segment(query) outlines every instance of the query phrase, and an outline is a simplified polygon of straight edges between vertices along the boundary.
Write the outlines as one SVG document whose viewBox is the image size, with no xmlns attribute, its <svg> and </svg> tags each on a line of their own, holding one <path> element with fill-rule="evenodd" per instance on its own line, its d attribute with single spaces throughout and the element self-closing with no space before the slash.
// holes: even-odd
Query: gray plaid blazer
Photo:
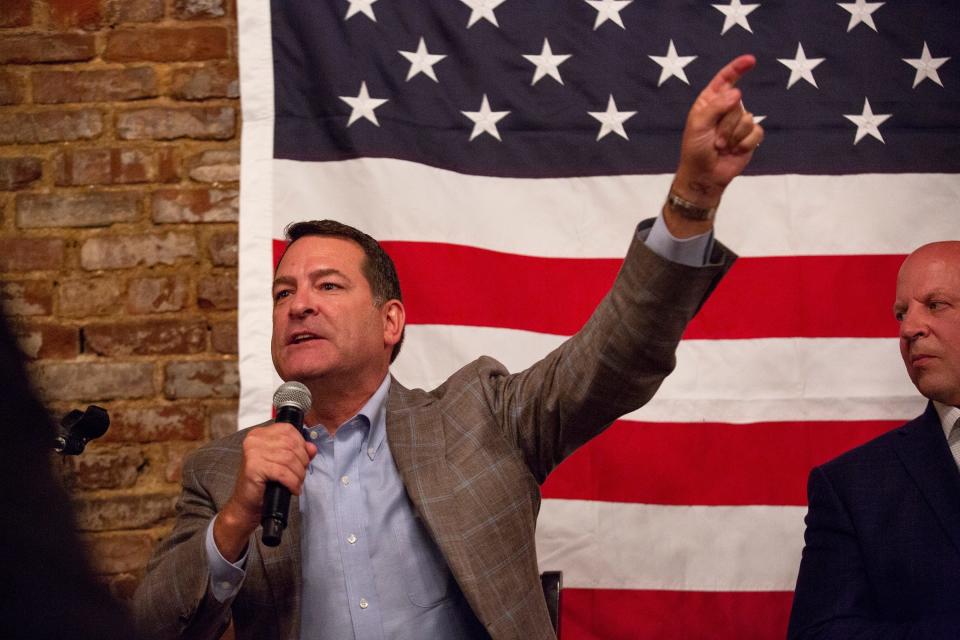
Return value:
<svg viewBox="0 0 960 640">
<path fill-rule="evenodd" d="M 392 380 L 387 402 L 386 429 L 390 447 L 411 502 L 443 554 L 469 605 L 492 638 L 534 640 L 554 638 L 539 580 L 534 537 L 540 502 L 539 485 L 559 462 L 622 415 L 646 403 L 675 364 L 675 350 L 684 328 L 734 259 L 731 253 L 717 243 L 710 267 L 690 268 L 664 260 L 645 247 L 642 228 L 633 242 L 615 284 L 581 331 L 527 370 L 512 375 L 492 358 L 482 357 L 461 369 L 434 391 L 409 390 Z M 183 489 L 174 530 L 157 548 L 133 602 L 142 638 L 216 638 L 233 616 L 237 639 L 298 639 L 300 615 L 300 511 L 292 503 L 288 530 L 278 548 L 263 547 L 258 535 L 251 541 L 243 586 L 234 600 L 220 605 L 209 592 L 204 535 L 210 521 L 231 495 L 246 430 L 202 447 L 183 467 Z"/>
</svg>

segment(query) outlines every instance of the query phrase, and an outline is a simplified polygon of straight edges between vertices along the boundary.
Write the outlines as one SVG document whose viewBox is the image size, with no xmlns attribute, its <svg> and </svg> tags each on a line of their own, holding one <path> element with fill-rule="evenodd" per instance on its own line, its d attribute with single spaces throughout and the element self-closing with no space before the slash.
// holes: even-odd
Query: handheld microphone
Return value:
<svg viewBox="0 0 960 640">
<path fill-rule="evenodd" d="M 267 546 L 274 547 L 280 544 L 283 531 L 287 525 L 291 492 L 279 482 L 269 481 L 265 488 L 261 522 L 262 526 L 262 542 Z M 273 401 L 276 412 L 275 422 L 284 422 L 292 424 L 303 435 L 303 423 L 305 414 L 312 404 L 310 390 L 300 382 L 290 381 L 279 386 L 274 395 Z"/>
</svg>

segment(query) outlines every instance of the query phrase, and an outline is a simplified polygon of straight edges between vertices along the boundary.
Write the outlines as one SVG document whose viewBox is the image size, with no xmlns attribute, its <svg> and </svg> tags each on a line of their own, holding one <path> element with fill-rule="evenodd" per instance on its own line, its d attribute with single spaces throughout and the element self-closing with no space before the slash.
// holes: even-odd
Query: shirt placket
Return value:
<svg viewBox="0 0 960 640">
<path fill-rule="evenodd" d="M 360 467 L 360 452 L 364 450 L 365 431 L 357 421 L 362 418 L 356 418 L 338 430 L 334 438 L 335 500 L 337 519 L 338 543 L 346 584 L 347 596 L 355 637 L 359 639 L 383 639 L 383 629 L 369 546 L 369 538 L 365 526 L 369 520 Z"/>
</svg>

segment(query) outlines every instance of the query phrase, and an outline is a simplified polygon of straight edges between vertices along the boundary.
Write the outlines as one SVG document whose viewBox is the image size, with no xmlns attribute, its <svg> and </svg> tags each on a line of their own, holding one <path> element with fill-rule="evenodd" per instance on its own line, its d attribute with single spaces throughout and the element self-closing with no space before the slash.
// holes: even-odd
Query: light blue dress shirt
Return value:
<svg viewBox="0 0 960 640">
<path fill-rule="evenodd" d="M 485 637 L 437 547 L 409 501 L 386 438 L 385 405 L 390 383 L 389 374 L 357 415 L 338 427 L 332 437 L 322 424 L 305 429 L 319 451 L 310 464 L 299 501 L 302 519 L 301 534 L 302 587 L 300 639 L 326 640 L 412 640 L 421 638 L 468 639 Z M 706 265 L 713 243 L 712 231 L 687 239 L 674 238 L 659 215 L 645 242 L 660 257 L 693 267 Z M 208 527 L 205 542 L 211 578 L 210 591 L 221 603 L 236 595 L 243 583 L 246 554 L 234 564 L 223 558 L 213 541 L 213 519 Z"/>
</svg>

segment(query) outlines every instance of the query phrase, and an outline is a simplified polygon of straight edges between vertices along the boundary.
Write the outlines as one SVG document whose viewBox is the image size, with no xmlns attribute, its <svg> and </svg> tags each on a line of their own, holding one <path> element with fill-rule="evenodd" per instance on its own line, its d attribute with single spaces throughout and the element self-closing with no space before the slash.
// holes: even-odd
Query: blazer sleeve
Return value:
<svg viewBox="0 0 960 640">
<path fill-rule="evenodd" d="M 499 377 L 494 384 L 482 385 L 505 437 L 519 448 L 529 469 L 540 483 L 558 463 L 619 417 L 645 404 L 675 366 L 675 353 L 684 329 L 736 257 L 719 243 L 715 243 L 710 265 L 703 267 L 691 267 L 668 261 L 649 249 L 644 241 L 652 220 L 639 225 L 614 284 L 581 330 L 551 353 L 522 373 Z"/>
<path fill-rule="evenodd" d="M 850 515 L 823 469 L 818 467 L 812 470 L 808 482 L 808 513 L 806 517 L 805 543 L 793 603 L 788 632 L 789 640 L 836 639 L 883 640 L 917 640 L 933 638 L 960 638 L 960 613 L 935 616 L 909 623 L 897 623 L 884 621 L 873 593 L 858 534 Z"/>
<path fill-rule="evenodd" d="M 159 545 L 148 564 L 145 576 L 134 596 L 133 607 L 139 638 L 152 639 L 183 638 L 219 638 L 229 624 L 232 599 L 220 604 L 214 597 L 209 588 L 210 581 L 204 540 L 207 527 L 217 511 L 214 499 L 198 479 L 197 467 L 201 454 L 189 457 L 184 465 L 181 495 L 176 505 L 177 517 L 173 531 Z"/>
</svg>

